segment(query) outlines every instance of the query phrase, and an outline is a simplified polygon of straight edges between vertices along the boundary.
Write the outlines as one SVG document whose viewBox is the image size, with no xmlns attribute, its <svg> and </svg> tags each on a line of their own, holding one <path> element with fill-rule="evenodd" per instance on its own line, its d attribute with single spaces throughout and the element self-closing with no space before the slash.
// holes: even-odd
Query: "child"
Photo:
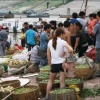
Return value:
<svg viewBox="0 0 100 100">
<path fill-rule="evenodd" d="M 67 57 L 64 58 L 66 59 L 62 66 L 64 70 L 64 71 L 66 75 L 66 70 L 68 74 L 67 73 L 67 77 L 74 78 L 75 77 L 75 73 L 74 66 L 75 68 L 76 57 L 74 55 L 68 54 Z"/>
</svg>

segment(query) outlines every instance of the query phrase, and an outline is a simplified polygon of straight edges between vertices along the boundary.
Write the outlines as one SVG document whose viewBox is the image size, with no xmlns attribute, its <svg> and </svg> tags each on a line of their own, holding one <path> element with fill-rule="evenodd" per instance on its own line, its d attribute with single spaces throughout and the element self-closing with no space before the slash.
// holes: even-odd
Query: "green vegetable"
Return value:
<svg viewBox="0 0 100 100">
<path fill-rule="evenodd" d="M 48 83 L 48 80 L 44 80 L 39 83 Z M 59 80 L 55 80 L 54 84 L 55 83 L 59 83 Z"/>
<path fill-rule="evenodd" d="M 50 66 L 45 66 L 41 68 L 39 69 L 41 70 L 50 70 Z"/>
<path fill-rule="evenodd" d="M 73 89 L 56 89 L 58 90 L 54 90 L 49 93 L 53 94 L 59 94 L 68 93 L 74 91 Z"/>
<path fill-rule="evenodd" d="M 14 94 L 20 94 L 27 93 L 33 91 L 33 88 L 19 88 L 21 89 L 16 89 L 14 92 Z"/>
<path fill-rule="evenodd" d="M 38 76 L 38 78 L 49 78 L 50 74 L 51 73 L 46 72 L 44 73 L 40 73 Z"/>
<path fill-rule="evenodd" d="M 100 96 L 100 88 L 98 89 L 84 89 L 80 92 L 80 96 L 83 98 L 91 97 Z"/>
<path fill-rule="evenodd" d="M 76 68 L 89 68 L 89 65 L 87 64 L 83 64 L 81 65 L 76 65 L 75 69 Z"/>
<path fill-rule="evenodd" d="M 78 84 L 83 82 L 83 80 L 81 79 L 76 78 L 72 79 L 67 79 L 66 78 L 65 83 L 70 85 L 73 84 Z"/>
</svg>

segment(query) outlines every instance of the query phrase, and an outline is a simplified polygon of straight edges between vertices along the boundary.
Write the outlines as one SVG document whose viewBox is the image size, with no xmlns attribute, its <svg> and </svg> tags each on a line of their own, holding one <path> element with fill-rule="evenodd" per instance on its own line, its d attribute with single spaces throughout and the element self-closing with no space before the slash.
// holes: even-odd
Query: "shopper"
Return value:
<svg viewBox="0 0 100 100">
<path fill-rule="evenodd" d="M 64 24 L 64 29 L 63 27 L 64 33 L 63 38 L 66 42 L 67 41 L 68 44 L 71 45 L 71 33 L 69 31 L 70 26 L 70 22 L 69 21 L 65 21 Z"/>
<path fill-rule="evenodd" d="M 60 73 L 60 86 L 61 88 L 65 87 L 65 75 L 64 71 L 62 67 L 62 63 L 64 62 L 64 58 L 62 57 L 61 56 L 64 50 L 64 47 L 66 47 L 71 54 L 73 51 L 73 50 L 69 44 L 65 41 L 60 38 L 62 38 L 63 30 L 60 28 L 59 27 L 56 31 L 55 37 L 51 40 L 49 41 L 47 51 L 48 60 L 48 64 L 51 66 L 51 70 L 50 77 L 49 81 L 47 85 L 46 100 L 50 99 L 49 98 L 49 93 L 52 88 L 52 86 L 57 75 L 57 73 L 61 72 Z"/>
<path fill-rule="evenodd" d="M 28 49 L 28 51 L 32 51 L 31 50 L 36 44 L 36 33 L 33 29 L 33 25 L 29 25 L 29 28 L 26 32 L 26 37 Z"/>
<path fill-rule="evenodd" d="M 95 26 L 93 32 L 96 37 L 96 59 L 95 64 L 96 62 L 95 71 L 95 76 L 99 76 L 100 78 L 100 11 L 98 12 L 97 13 L 97 18 L 98 22 Z"/>
<path fill-rule="evenodd" d="M 84 54 L 86 51 L 88 47 L 88 38 L 86 33 L 85 35 L 83 28 L 82 30 L 83 27 L 80 22 L 76 22 L 75 24 L 76 32 L 77 30 L 76 39 L 74 50 L 76 52 L 78 48 L 79 57 L 85 56 L 84 55 Z"/>
<path fill-rule="evenodd" d="M 4 28 L 1 26 L 0 27 L 0 56 L 5 56 L 6 43 L 8 36 L 7 32 L 5 30 L 1 30 Z"/>
<path fill-rule="evenodd" d="M 40 38 L 40 46 L 38 50 L 39 50 L 39 52 L 43 53 L 39 55 L 40 54 L 37 54 L 41 57 L 39 67 L 42 67 L 48 64 L 47 62 L 47 58 L 46 54 L 47 50 L 47 45 L 49 40 L 49 36 L 51 29 L 51 25 L 50 24 L 46 24 L 44 27 L 44 31 L 41 33 Z"/>
</svg>

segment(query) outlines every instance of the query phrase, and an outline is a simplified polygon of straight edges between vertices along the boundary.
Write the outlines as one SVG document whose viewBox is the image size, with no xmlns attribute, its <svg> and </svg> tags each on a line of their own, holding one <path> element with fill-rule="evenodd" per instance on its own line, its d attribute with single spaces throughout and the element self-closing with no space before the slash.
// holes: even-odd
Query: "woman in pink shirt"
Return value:
<svg viewBox="0 0 100 100">
<path fill-rule="evenodd" d="M 97 23 L 96 14 L 90 14 L 89 17 L 90 21 L 88 23 L 88 34 L 91 35 L 92 35 L 93 29 L 94 27 Z"/>
</svg>

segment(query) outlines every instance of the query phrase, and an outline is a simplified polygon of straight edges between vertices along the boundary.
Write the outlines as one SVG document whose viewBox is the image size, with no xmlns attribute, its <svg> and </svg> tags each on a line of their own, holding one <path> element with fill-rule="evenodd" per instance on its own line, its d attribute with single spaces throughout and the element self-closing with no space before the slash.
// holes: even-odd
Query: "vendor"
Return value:
<svg viewBox="0 0 100 100">
<path fill-rule="evenodd" d="M 3 29 L 3 26 L 0 26 L 0 56 L 5 56 L 5 50 L 6 48 L 5 47 L 8 36 L 6 31 L 1 29 Z"/>
</svg>

